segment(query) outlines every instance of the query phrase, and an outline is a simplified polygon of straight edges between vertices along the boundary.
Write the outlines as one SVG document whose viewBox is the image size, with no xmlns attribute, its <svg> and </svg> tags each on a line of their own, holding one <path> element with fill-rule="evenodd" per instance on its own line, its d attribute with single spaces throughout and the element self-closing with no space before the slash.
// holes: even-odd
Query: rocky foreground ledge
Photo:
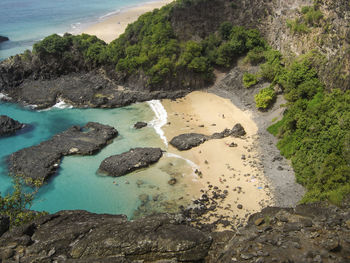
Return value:
<svg viewBox="0 0 350 263">
<path fill-rule="evenodd" d="M 38 145 L 23 149 L 12 154 L 9 158 L 9 169 L 12 174 L 20 175 L 37 180 L 46 180 L 56 171 L 59 166 L 60 161 L 63 156 L 78 154 L 81 155 L 91 155 L 96 153 L 109 143 L 109 141 L 116 137 L 118 133 L 116 129 L 110 126 L 93 122 L 89 122 L 83 127 L 74 126 L 65 131 L 54 136 L 50 139 L 41 143 Z"/>
<path fill-rule="evenodd" d="M 16 132 L 17 130 L 22 129 L 25 125 L 5 115 L 0 115 L 0 136 L 2 136 L 12 134 Z"/>
<path fill-rule="evenodd" d="M 249 219 L 247 226 L 236 231 L 210 232 L 192 227 L 189 223 L 190 219 L 180 215 L 159 214 L 142 218 L 134 221 L 128 221 L 124 215 L 101 215 L 89 213 L 85 211 L 62 211 L 52 215 L 45 216 L 22 227 L 14 228 L 4 233 L 0 238 L 0 255 L 3 262 L 122 262 L 126 263 L 153 262 L 173 263 L 180 262 L 199 262 L 218 263 L 245 262 L 249 263 L 268 262 L 350 262 L 350 210 L 348 205 L 342 209 L 324 204 L 300 205 L 295 208 L 265 208 L 262 212 L 252 215 Z"/>
</svg>

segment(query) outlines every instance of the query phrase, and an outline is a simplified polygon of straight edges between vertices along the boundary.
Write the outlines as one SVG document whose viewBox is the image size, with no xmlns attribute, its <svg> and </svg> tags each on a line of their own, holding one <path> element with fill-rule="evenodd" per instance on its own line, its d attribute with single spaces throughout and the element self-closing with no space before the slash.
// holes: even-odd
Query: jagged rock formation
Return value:
<svg viewBox="0 0 350 263">
<path fill-rule="evenodd" d="M 19 122 L 5 115 L 0 115 L 0 136 L 11 134 L 24 127 L 24 124 L 22 124 Z"/>
<path fill-rule="evenodd" d="M 58 169 L 60 161 L 64 156 L 77 154 L 82 155 L 91 155 L 96 153 L 109 143 L 109 141 L 116 137 L 118 133 L 116 129 L 110 126 L 92 122 L 89 122 L 83 127 L 74 126 L 48 140 L 43 142 L 38 145 L 23 149 L 10 155 L 9 160 L 9 169 L 12 174 L 19 174 L 34 179 L 46 180 Z"/>
<path fill-rule="evenodd" d="M 295 209 L 279 208 L 265 208 L 262 212 L 252 215 L 249 219 L 247 226 L 236 231 L 215 232 L 211 233 L 204 230 L 199 230 L 187 224 L 191 219 L 178 215 L 169 215 L 165 214 L 150 216 L 133 221 L 127 221 L 126 217 L 121 215 L 99 215 L 81 211 L 62 211 L 53 215 L 48 215 L 34 221 L 26 226 L 15 228 L 5 233 L 0 238 L 0 254 L 3 262 L 63 262 L 204 262 L 213 263 L 248 262 L 348 262 L 350 253 L 350 211 L 348 206 L 342 209 L 329 205 L 320 203 L 311 205 L 299 205 Z"/>
<path fill-rule="evenodd" d="M 231 129 L 226 129 L 223 131 L 219 133 L 215 133 L 209 136 L 201 134 L 195 133 L 182 134 L 174 137 L 170 142 L 170 144 L 176 148 L 181 151 L 188 150 L 194 147 L 196 147 L 208 140 L 213 139 L 221 139 L 229 136 L 238 137 L 244 136 L 246 133 L 244 129 L 241 124 L 237 124 L 230 130 Z"/>
<path fill-rule="evenodd" d="M 161 215 L 152 216 L 134 221 L 127 221 L 126 217 L 121 215 L 101 215 L 93 214 L 83 211 L 62 211 L 56 214 L 43 217 L 24 227 L 11 230 L 3 235 L 0 240 L 0 252 L 4 261 L 9 262 L 19 256 L 22 262 L 31 262 L 35 260 L 42 262 L 49 262 L 54 259 L 58 262 L 134 262 L 138 260 L 145 262 L 154 262 L 158 260 L 172 260 L 195 262 L 204 259 L 212 241 L 211 237 L 200 231 L 185 225 L 181 216 Z"/>
<path fill-rule="evenodd" d="M 106 173 L 111 176 L 121 176 L 136 170 L 147 167 L 152 164 L 156 162 L 161 158 L 163 153 L 160 148 L 135 148 L 127 152 L 109 157 L 102 161 L 101 166 L 100 164 L 99 170 Z"/>
<path fill-rule="evenodd" d="M 9 38 L 4 36 L 1 36 L 0 34 L 0 44 L 2 42 L 9 41 Z"/>
</svg>

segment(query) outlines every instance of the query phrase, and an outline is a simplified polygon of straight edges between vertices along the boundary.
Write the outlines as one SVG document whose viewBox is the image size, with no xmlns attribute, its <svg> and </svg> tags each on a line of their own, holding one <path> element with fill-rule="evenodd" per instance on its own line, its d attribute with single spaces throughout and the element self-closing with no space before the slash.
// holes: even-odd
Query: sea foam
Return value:
<svg viewBox="0 0 350 263">
<path fill-rule="evenodd" d="M 163 141 L 166 146 L 168 147 L 168 142 L 163 130 L 162 131 L 162 127 L 167 123 L 167 113 L 160 100 L 152 100 L 147 102 L 148 104 L 155 114 L 155 118 L 151 121 L 150 120 L 149 125 L 153 127 Z"/>
</svg>

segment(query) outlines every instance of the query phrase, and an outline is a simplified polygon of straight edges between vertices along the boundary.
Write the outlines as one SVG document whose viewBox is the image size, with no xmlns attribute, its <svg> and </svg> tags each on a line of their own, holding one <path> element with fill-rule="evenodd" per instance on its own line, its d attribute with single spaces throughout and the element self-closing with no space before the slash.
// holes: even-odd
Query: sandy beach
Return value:
<svg viewBox="0 0 350 263">
<path fill-rule="evenodd" d="M 138 6 L 127 9 L 110 17 L 103 21 L 93 25 L 85 29 L 80 33 L 87 33 L 85 34 L 95 35 L 99 38 L 103 40 L 107 43 L 109 43 L 115 39 L 124 32 L 128 24 L 132 23 L 132 22 L 136 21 L 139 16 L 147 12 L 154 10 L 155 8 L 159 8 L 167 4 L 172 2 L 174 0 L 162 0 L 146 3 L 142 6 Z"/>
<path fill-rule="evenodd" d="M 223 139 L 210 140 L 199 146 L 187 151 L 179 151 L 170 145 L 167 151 L 181 156 L 194 162 L 199 168 L 202 174 L 198 178 L 199 184 L 195 183 L 191 189 L 192 194 L 198 193 L 198 198 L 204 193 L 210 193 L 215 189 L 221 193 L 226 191 L 227 195 L 225 199 L 220 201 L 215 211 L 204 216 L 203 221 L 212 222 L 223 216 L 227 219 L 235 221 L 237 226 L 244 223 L 248 215 L 258 211 L 267 206 L 273 204 L 268 184 L 260 167 L 259 155 L 255 147 L 258 128 L 249 113 L 241 110 L 228 100 L 211 93 L 197 91 L 189 94 L 185 97 L 175 101 L 165 100 L 161 101 L 168 113 L 168 124 L 163 129 L 168 140 L 180 134 L 194 132 L 209 135 L 215 132 L 220 132 L 227 128 L 232 128 L 235 124 L 240 123 L 248 134 L 241 138 L 228 137 Z M 235 147 L 228 146 L 233 142 L 238 145 Z"/>
</svg>

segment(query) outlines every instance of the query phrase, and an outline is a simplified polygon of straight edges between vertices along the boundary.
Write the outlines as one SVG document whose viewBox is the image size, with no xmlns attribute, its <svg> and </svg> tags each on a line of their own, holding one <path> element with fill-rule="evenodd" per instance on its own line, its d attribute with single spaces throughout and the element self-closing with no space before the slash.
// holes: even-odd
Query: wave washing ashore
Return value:
<svg viewBox="0 0 350 263">
<path fill-rule="evenodd" d="M 59 1 L 49 0 L 45 1 L 35 0 L 26 0 L 25 2 L 18 0 L 2 0 L 0 3 L 0 35 L 9 37 L 10 41 L 0 43 L 0 61 L 11 56 L 21 53 L 27 49 L 31 49 L 32 45 L 37 41 L 45 37 L 54 33 L 63 34 L 67 32 L 75 34 L 80 33 L 85 29 L 96 23 L 107 21 L 115 15 L 122 14 L 126 14 L 127 9 L 134 10 L 120 21 L 124 29 L 127 24 L 135 20 L 140 14 L 162 6 L 171 1 L 162 0 L 158 1 L 140 0 L 104 0 L 100 1 L 86 0 L 76 0 L 72 2 L 67 0 Z M 122 32 L 116 30 L 113 37 L 114 38 Z"/>
</svg>

